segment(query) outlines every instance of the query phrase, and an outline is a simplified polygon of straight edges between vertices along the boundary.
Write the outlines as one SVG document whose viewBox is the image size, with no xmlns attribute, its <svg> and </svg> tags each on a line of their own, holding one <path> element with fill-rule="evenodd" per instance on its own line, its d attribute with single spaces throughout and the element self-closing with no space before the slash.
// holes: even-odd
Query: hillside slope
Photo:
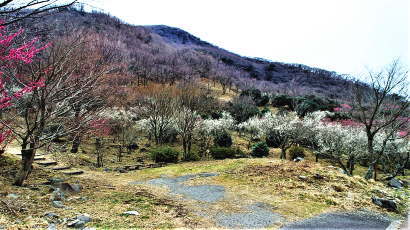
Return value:
<svg viewBox="0 0 410 230">
<path fill-rule="evenodd" d="M 94 32 L 106 37 L 107 41 L 116 45 L 128 66 L 127 71 L 131 69 L 145 69 L 145 73 L 137 72 L 131 72 L 135 75 L 148 75 L 151 80 L 171 81 L 182 78 L 195 76 L 212 78 L 240 89 L 254 87 L 268 92 L 304 95 L 309 94 L 314 94 L 336 99 L 345 97 L 346 87 L 350 82 L 334 72 L 298 64 L 291 64 L 276 62 L 255 58 L 244 57 L 215 46 L 180 29 L 163 25 L 143 26 L 136 26 L 127 24 L 118 19 L 102 13 L 94 12 L 90 13 L 73 10 L 66 11 L 37 20 L 34 28 L 31 23 L 24 27 L 29 27 L 35 31 L 43 31 L 35 35 L 44 37 L 70 34 L 74 31 L 86 31 L 86 33 Z"/>
</svg>

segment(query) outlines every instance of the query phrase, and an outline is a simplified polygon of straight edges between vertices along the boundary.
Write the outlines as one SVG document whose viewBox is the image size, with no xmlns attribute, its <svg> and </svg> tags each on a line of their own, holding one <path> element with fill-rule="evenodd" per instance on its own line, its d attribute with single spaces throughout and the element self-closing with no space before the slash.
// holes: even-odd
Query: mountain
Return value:
<svg viewBox="0 0 410 230">
<path fill-rule="evenodd" d="M 29 24 L 36 31 L 44 31 L 39 36 L 63 36 L 78 31 L 86 31 L 87 34 L 94 33 L 104 37 L 106 41 L 116 46 L 123 58 L 123 62 L 128 65 L 127 70 L 138 70 L 131 73 L 158 81 L 172 81 L 189 76 L 206 77 L 239 89 L 256 88 L 266 92 L 281 93 L 288 93 L 304 95 L 308 94 L 324 96 L 335 99 L 346 97 L 346 88 L 351 82 L 334 72 L 298 64 L 291 64 L 271 61 L 258 58 L 244 57 L 215 46 L 181 29 L 162 25 L 138 26 L 127 24 L 116 18 L 100 12 L 93 12 L 89 13 L 72 9 L 63 12 L 44 17 L 36 21 L 35 25 Z"/>
</svg>

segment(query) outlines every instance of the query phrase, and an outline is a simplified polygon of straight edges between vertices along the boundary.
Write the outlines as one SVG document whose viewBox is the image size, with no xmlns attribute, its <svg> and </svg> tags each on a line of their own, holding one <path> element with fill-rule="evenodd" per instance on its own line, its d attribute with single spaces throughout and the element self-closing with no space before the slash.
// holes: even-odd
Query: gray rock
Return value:
<svg viewBox="0 0 410 230">
<path fill-rule="evenodd" d="M 92 217 L 91 219 L 90 215 L 86 214 L 82 214 L 78 216 L 77 215 L 76 219 L 84 222 L 85 223 L 91 222 L 92 221 Z"/>
<path fill-rule="evenodd" d="M 74 228 L 82 228 L 80 229 L 84 228 L 84 227 L 86 223 L 83 221 L 76 219 L 72 221 L 67 223 L 67 227 Z"/>
<path fill-rule="evenodd" d="M 48 180 L 48 184 L 52 184 L 51 185 L 60 183 L 64 182 L 64 179 L 60 178 L 49 178 Z"/>
<path fill-rule="evenodd" d="M 402 182 L 399 180 L 395 178 L 392 179 L 391 178 L 388 182 L 388 185 L 391 187 L 395 188 L 399 188 L 399 189 L 403 187 Z"/>
<path fill-rule="evenodd" d="M 346 174 L 346 171 L 341 168 L 338 168 L 338 171 L 342 174 Z"/>
<path fill-rule="evenodd" d="M 122 215 L 128 216 L 132 215 L 137 216 L 141 214 L 137 211 L 128 211 L 121 214 L 124 214 Z"/>
<path fill-rule="evenodd" d="M 375 197 L 372 197 L 372 202 L 377 205 L 388 210 L 397 212 L 398 210 L 398 208 L 396 202 L 393 200 L 379 198 Z"/>
<path fill-rule="evenodd" d="M 303 176 L 301 175 L 297 177 L 301 180 L 306 180 L 307 178 L 307 176 Z"/>
<path fill-rule="evenodd" d="M 61 191 L 66 192 L 73 193 L 77 193 L 81 192 L 82 188 L 82 186 L 78 184 L 62 183 L 59 185 L 59 189 L 60 187 Z"/>
<path fill-rule="evenodd" d="M 65 196 L 64 192 L 61 191 L 60 188 L 56 188 L 52 193 L 50 197 L 50 200 L 55 201 L 61 201 L 65 200 Z"/>
<path fill-rule="evenodd" d="M 44 217 L 57 219 L 58 217 L 59 219 L 59 215 L 55 213 L 51 212 L 47 212 L 49 213 L 45 213 L 44 216 Z"/>
<path fill-rule="evenodd" d="M 104 168 L 103 171 L 106 172 L 110 172 L 112 170 L 108 168 Z"/>
<path fill-rule="evenodd" d="M 57 228 L 56 224 L 52 224 L 54 223 L 50 224 L 49 224 L 47 228 L 47 230 L 57 230 Z"/>
<path fill-rule="evenodd" d="M 299 162 L 304 160 L 304 158 L 300 157 L 296 157 L 296 158 L 292 160 L 295 162 Z"/>
<path fill-rule="evenodd" d="M 65 208 L 65 205 L 60 201 L 52 201 L 52 205 L 56 208 Z"/>
<path fill-rule="evenodd" d="M 6 196 L 6 197 L 11 199 L 15 199 L 19 198 L 19 195 L 11 193 Z"/>
</svg>

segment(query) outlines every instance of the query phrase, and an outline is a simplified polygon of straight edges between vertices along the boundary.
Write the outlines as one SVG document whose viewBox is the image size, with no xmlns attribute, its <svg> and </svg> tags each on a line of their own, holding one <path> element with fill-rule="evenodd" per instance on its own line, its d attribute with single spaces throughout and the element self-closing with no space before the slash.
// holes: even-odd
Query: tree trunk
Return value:
<svg viewBox="0 0 410 230">
<path fill-rule="evenodd" d="M 71 152 L 72 153 L 77 153 L 80 145 L 81 143 L 81 139 L 79 135 L 76 135 L 74 138 L 72 145 Z"/>
<path fill-rule="evenodd" d="M 30 144 L 30 146 L 28 150 L 27 148 L 27 144 L 22 144 L 22 149 L 21 151 L 22 155 L 21 168 L 15 179 L 14 184 L 14 185 L 18 186 L 22 186 L 24 182 L 32 171 L 32 164 L 34 160 L 35 152 L 34 144 Z"/>
<path fill-rule="evenodd" d="M 282 146 L 281 151 L 280 159 L 286 159 L 286 149 L 287 148 L 283 147 Z"/>
</svg>

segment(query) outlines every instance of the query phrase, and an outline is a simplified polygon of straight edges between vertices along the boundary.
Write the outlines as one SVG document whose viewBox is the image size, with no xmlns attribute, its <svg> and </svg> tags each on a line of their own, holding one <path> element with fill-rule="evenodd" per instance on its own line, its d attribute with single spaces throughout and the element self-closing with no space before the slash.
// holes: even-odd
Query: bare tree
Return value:
<svg viewBox="0 0 410 230">
<path fill-rule="evenodd" d="M 367 150 L 369 158 L 369 168 L 365 178 L 369 179 L 372 178 L 377 179 L 377 165 L 384 152 L 387 142 L 399 131 L 405 126 L 408 121 L 407 119 L 402 119 L 409 111 L 409 89 L 408 72 L 401 67 L 398 60 L 394 60 L 386 69 L 376 73 L 370 72 L 368 76 L 369 86 L 357 81 L 352 88 L 352 102 L 353 108 L 351 112 L 352 117 L 364 125 L 367 137 Z M 384 131 L 385 133 L 381 148 L 375 149 L 375 136 Z"/>
<path fill-rule="evenodd" d="M 14 127 L 10 127 L 20 143 L 22 150 L 22 165 L 19 174 L 16 176 L 15 185 L 21 185 L 31 172 L 34 158 L 37 149 L 46 145 L 55 138 L 68 135 L 78 131 L 81 127 L 89 122 L 93 119 L 92 113 L 83 113 L 78 117 L 72 107 L 77 104 L 83 108 L 85 104 L 91 107 L 95 100 L 88 100 L 81 95 L 90 95 L 98 80 L 105 72 L 94 68 L 90 69 L 87 75 L 79 75 L 77 70 L 82 68 L 82 63 L 86 61 L 84 58 L 92 58 L 88 56 L 81 55 L 83 52 L 92 51 L 87 49 L 86 43 L 83 41 L 61 39 L 63 40 L 53 43 L 52 47 L 47 50 L 46 54 L 34 62 L 29 66 L 18 70 L 18 73 L 26 73 L 27 78 L 31 81 L 44 81 L 44 87 L 38 88 L 28 95 L 18 104 L 17 109 L 22 119 L 21 125 Z M 19 77 L 15 77 L 15 84 L 19 85 Z"/>
<path fill-rule="evenodd" d="M 30 0 L 26 1 L 16 0 L 5 0 L 0 3 L 0 17 L 3 21 L 0 24 L 3 25 L 7 25 L 15 23 L 28 18 L 34 18 L 42 16 L 46 13 L 50 13 L 72 6 L 79 1 L 75 0 L 68 1 L 60 0 Z"/>
</svg>

